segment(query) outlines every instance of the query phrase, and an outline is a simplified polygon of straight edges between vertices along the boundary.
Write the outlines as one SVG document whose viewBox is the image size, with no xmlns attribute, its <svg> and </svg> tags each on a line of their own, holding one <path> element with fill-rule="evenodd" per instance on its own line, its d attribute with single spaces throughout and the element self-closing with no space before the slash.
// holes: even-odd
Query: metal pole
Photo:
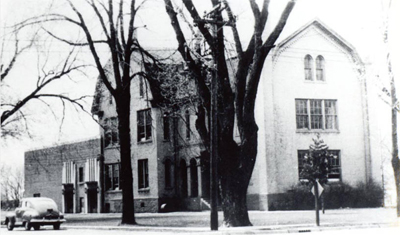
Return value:
<svg viewBox="0 0 400 235">
<path fill-rule="evenodd" d="M 320 226 L 319 212 L 318 197 L 318 183 L 316 180 L 314 183 L 314 189 L 315 203 L 316 219 L 316 225 L 319 226 Z"/>
<path fill-rule="evenodd" d="M 211 135 L 211 158 L 210 169 L 211 175 L 210 175 L 211 207 L 210 224 L 211 230 L 216 231 L 218 230 L 218 178 L 217 168 L 218 160 L 218 139 L 217 108 L 217 104 L 218 78 L 217 65 L 215 70 L 212 70 L 211 93 L 211 125 L 210 131 Z M 212 25 L 213 36 L 216 37 L 216 25 Z M 215 59 L 214 64 L 216 65 L 217 61 Z"/>
</svg>

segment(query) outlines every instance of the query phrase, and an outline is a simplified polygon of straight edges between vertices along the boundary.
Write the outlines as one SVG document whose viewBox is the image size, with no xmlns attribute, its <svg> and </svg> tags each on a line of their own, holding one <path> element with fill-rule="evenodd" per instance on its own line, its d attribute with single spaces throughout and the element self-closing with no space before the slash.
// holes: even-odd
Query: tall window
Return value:
<svg viewBox="0 0 400 235">
<path fill-rule="evenodd" d="M 109 95 L 109 104 L 113 104 L 113 96 L 110 92 Z"/>
<path fill-rule="evenodd" d="M 79 167 L 79 182 L 84 182 L 84 168 L 83 167 Z"/>
<path fill-rule="evenodd" d="M 337 124 L 337 118 L 336 101 L 334 100 L 325 100 L 324 105 L 325 103 L 325 129 L 338 129 Z"/>
<path fill-rule="evenodd" d="M 105 121 L 104 131 L 105 133 L 105 147 L 107 147 L 119 145 L 118 128 L 118 122 L 117 117 L 113 117 L 111 118 L 106 118 Z"/>
<path fill-rule="evenodd" d="M 316 57 L 316 80 L 319 81 L 325 81 L 324 73 L 325 71 L 325 62 L 324 58 L 320 55 Z"/>
<path fill-rule="evenodd" d="M 296 125 L 297 129 L 314 129 L 323 130 L 321 129 L 330 130 L 338 130 L 338 118 L 336 104 L 337 100 L 331 100 L 309 99 L 296 99 Z"/>
<path fill-rule="evenodd" d="M 151 125 L 152 121 L 151 116 L 151 109 L 146 109 L 148 110 L 142 110 L 137 112 L 137 128 L 138 142 L 149 140 L 151 139 L 152 133 L 152 129 Z"/>
<path fill-rule="evenodd" d="M 169 115 L 166 111 L 163 116 L 163 128 L 164 140 L 167 141 L 170 139 L 170 121 L 169 123 L 170 118 Z"/>
<path fill-rule="evenodd" d="M 190 183 L 191 197 L 197 197 L 198 195 L 198 174 L 197 163 L 195 159 L 191 159 L 190 164 Z"/>
<path fill-rule="evenodd" d="M 309 126 L 308 121 L 308 109 L 307 100 L 303 100 L 300 99 L 296 100 L 296 119 L 297 129 L 308 129 Z"/>
<path fill-rule="evenodd" d="M 304 59 L 304 64 L 305 76 L 305 80 L 307 80 L 312 81 L 313 79 L 313 59 L 310 55 L 306 55 Z"/>
<path fill-rule="evenodd" d="M 186 110 L 185 115 L 186 132 L 186 139 L 189 140 L 190 140 L 191 136 L 190 123 L 190 114 L 189 110 Z"/>
<path fill-rule="evenodd" d="M 328 154 L 330 155 L 329 160 L 330 169 L 328 173 L 328 179 L 335 180 L 339 180 L 341 179 L 341 175 L 340 154 L 340 150 L 328 150 Z M 310 151 L 308 150 L 298 150 L 298 170 L 299 178 L 302 179 L 300 176 L 300 172 L 301 172 L 303 168 L 304 158 L 310 155 Z"/>
<path fill-rule="evenodd" d="M 140 159 L 142 160 L 138 160 L 138 185 L 139 189 L 144 189 L 149 188 L 149 184 L 148 167 L 148 159 Z"/>
<path fill-rule="evenodd" d="M 106 176 L 105 183 L 105 190 L 111 190 L 122 189 L 120 182 L 120 163 L 114 163 L 110 164 L 105 164 L 105 172 Z"/>
<path fill-rule="evenodd" d="M 311 123 L 311 129 L 322 129 L 323 124 L 322 123 L 322 116 L 323 118 L 322 109 L 322 100 L 310 100 L 310 105 Z"/>
<path fill-rule="evenodd" d="M 144 84 L 143 77 L 139 76 L 139 93 L 140 97 L 144 97 L 144 89 L 145 91 L 144 87 Z"/>
<path fill-rule="evenodd" d="M 187 176 L 187 167 L 186 163 L 184 159 L 183 158 L 180 162 L 180 186 L 181 196 L 183 197 L 187 197 L 188 193 Z"/>
<path fill-rule="evenodd" d="M 171 188 L 172 186 L 172 164 L 171 160 L 167 159 L 165 162 L 165 187 L 167 188 Z"/>
</svg>

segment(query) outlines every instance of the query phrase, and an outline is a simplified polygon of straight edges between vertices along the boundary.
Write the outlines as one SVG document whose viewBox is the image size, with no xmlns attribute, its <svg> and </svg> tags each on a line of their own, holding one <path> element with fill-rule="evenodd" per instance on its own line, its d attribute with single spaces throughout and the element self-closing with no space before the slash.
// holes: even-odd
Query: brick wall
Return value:
<svg viewBox="0 0 400 235">
<path fill-rule="evenodd" d="M 83 166 L 87 158 L 96 158 L 100 153 L 100 143 L 99 138 L 85 141 L 67 144 L 25 152 L 25 188 L 24 197 L 33 197 L 33 195 L 39 193 L 41 197 L 48 197 L 54 199 L 60 210 L 62 206 L 62 174 L 63 162 L 68 161 L 72 161 L 76 162 L 77 166 Z M 83 190 L 76 190 L 77 194 L 83 193 Z"/>
</svg>

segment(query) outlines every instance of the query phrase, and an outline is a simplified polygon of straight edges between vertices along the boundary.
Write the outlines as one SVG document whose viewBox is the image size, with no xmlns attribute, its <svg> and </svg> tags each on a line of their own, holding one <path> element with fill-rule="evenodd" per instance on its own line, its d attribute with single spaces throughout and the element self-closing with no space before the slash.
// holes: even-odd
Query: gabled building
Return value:
<svg viewBox="0 0 400 235">
<path fill-rule="evenodd" d="M 256 108 L 257 122 L 260 128 L 259 135 L 258 157 L 251 185 L 248 191 L 250 208 L 266 210 L 283 193 L 300 180 L 299 173 L 302 167 L 301 160 L 308 152 L 309 146 L 318 133 L 328 146 L 333 156 L 330 160 L 333 167 L 329 175 L 330 181 L 342 181 L 354 186 L 359 182 L 365 183 L 371 180 L 380 182 L 380 165 L 372 165 L 371 157 L 368 109 L 366 90 L 366 81 L 363 75 L 364 66 L 354 47 L 328 27 L 318 20 L 314 20 L 297 31 L 277 45 L 266 61 L 259 88 Z"/>
<path fill-rule="evenodd" d="M 302 168 L 302 159 L 306 155 L 313 138 L 319 134 L 328 146 L 332 156 L 330 160 L 333 167 L 329 173 L 329 181 L 341 181 L 353 185 L 370 181 L 381 182 L 380 164 L 371 157 L 370 128 L 365 78 L 363 74 L 364 67 L 354 47 L 318 20 L 314 20 L 294 33 L 275 47 L 266 60 L 258 91 L 255 112 L 259 128 L 258 137 L 258 154 L 248 191 L 248 209 L 269 210 L 278 198 L 301 180 L 299 173 Z M 203 156 L 204 149 L 195 127 L 196 113 L 192 106 L 182 106 L 172 113 L 160 107 L 157 99 L 160 94 L 152 94 L 145 79 L 139 77 L 131 82 L 131 146 L 135 212 L 156 212 L 168 210 L 197 210 L 208 209 L 209 187 L 209 164 Z M 95 97 L 92 108 L 92 113 L 97 116 L 101 125 L 100 132 L 101 138 L 98 151 L 100 155 L 95 161 L 86 160 L 90 171 L 95 173 L 84 181 L 85 194 L 81 194 L 80 185 L 77 180 L 80 175 L 80 165 L 85 165 L 76 161 L 61 163 L 59 173 L 63 180 L 59 182 L 58 195 L 63 202 L 65 211 L 78 212 L 85 206 L 85 212 L 121 212 L 122 194 L 119 174 L 120 170 L 120 160 L 115 102 L 99 78 L 96 86 Z M 157 50 L 151 52 L 160 57 L 169 58 L 171 64 L 184 64 L 178 53 L 172 54 L 170 50 Z M 143 70 L 145 65 L 140 61 L 141 56 L 133 54 L 131 68 L 135 71 Z M 66 199 L 72 189 L 74 193 L 72 211 Z M 79 190 L 79 195 L 87 195 L 83 200 L 88 203 L 83 206 L 82 197 L 76 195 Z M 96 210 L 91 209 L 95 201 L 95 197 L 97 204 Z M 113 71 L 105 65 L 106 69 L 111 76 Z M 26 172 L 32 172 L 32 168 L 26 168 Z M 36 190 L 28 189 L 30 195 Z"/>
</svg>

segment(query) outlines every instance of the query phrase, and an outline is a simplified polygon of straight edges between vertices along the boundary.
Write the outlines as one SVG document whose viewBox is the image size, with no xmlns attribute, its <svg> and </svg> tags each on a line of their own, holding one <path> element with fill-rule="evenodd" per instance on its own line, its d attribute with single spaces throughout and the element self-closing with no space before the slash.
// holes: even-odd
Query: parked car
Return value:
<svg viewBox="0 0 400 235">
<path fill-rule="evenodd" d="M 5 224 L 7 225 L 7 230 L 13 230 L 14 227 L 25 227 L 26 230 L 30 230 L 33 226 L 34 230 L 40 230 L 40 226 L 47 225 L 52 225 L 55 230 L 60 229 L 60 224 L 66 221 L 63 214 L 59 212 L 56 204 L 53 199 L 42 197 L 38 197 L 34 198 L 25 198 L 21 200 L 18 208 L 16 208 L 15 212 L 6 216 Z"/>
</svg>

